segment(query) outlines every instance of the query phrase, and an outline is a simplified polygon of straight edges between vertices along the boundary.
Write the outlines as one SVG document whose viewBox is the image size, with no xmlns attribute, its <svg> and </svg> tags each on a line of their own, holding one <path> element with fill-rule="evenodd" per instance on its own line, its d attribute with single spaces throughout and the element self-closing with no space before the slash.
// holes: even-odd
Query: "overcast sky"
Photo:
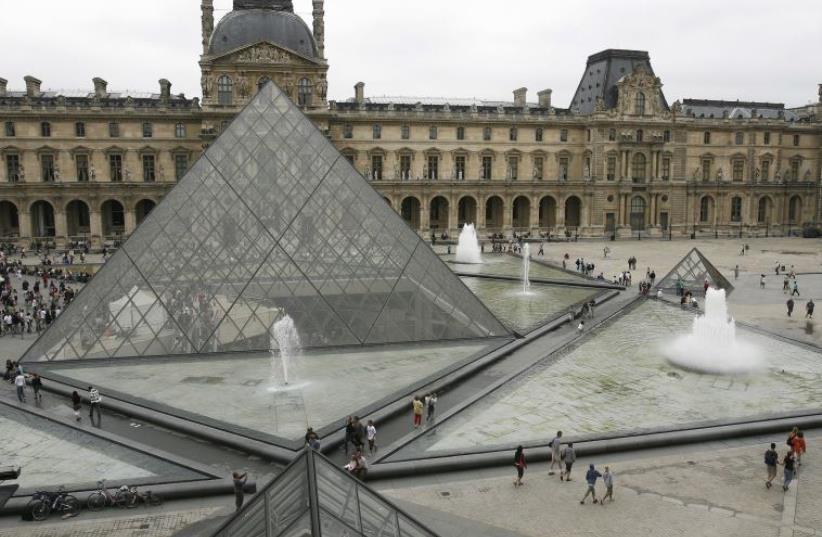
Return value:
<svg viewBox="0 0 822 537">
<path fill-rule="evenodd" d="M 655 73 L 661 77 L 668 102 L 687 97 L 771 101 L 796 106 L 817 100 L 817 83 L 822 83 L 822 0 L 767 1 L 763 0 L 616 1 L 484 0 L 326 0 L 326 54 L 330 63 L 329 98 L 341 100 L 352 96 L 355 82 L 366 82 L 366 95 L 441 96 L 511 99 L 511 90 L 523 86 L 529 88 L 529 100 L 535 100 L 538 89 L 553 88 L 554 106 L 567 107 L 582 74 L 587 56 L 609 47 L 649 50 Z M 157 80 L 164 77 L 173 83 L 172 92 L 200 96 L 198 62 L 201 50 L 199 0 L 0 0 L 0 77 L 7 78 L 11 89 L 23 89 L 23 76 L 30 74 L 42 79 L 44 88 L 91 88 L 91 79 L 98 75 L 109 81 L 109 88 L 157 91 Z M 311 0 L 294 0 L 295 10 L 311 26 Z M 233 0 L 215 0 L 217 19 L 229 11 Z"/>
</svg>

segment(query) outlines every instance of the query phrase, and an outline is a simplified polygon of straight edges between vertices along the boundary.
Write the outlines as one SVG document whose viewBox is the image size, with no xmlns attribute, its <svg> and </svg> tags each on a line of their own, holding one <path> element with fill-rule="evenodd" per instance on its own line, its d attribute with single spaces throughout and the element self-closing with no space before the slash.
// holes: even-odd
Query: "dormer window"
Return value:
<svg viewBox="0 0 822 537">
<path fill-rule="evenodd" d="M 645 95 L 641 92 L 637 92 L 635 99 L 635 115 L 645 115 Z"/>
</svg>

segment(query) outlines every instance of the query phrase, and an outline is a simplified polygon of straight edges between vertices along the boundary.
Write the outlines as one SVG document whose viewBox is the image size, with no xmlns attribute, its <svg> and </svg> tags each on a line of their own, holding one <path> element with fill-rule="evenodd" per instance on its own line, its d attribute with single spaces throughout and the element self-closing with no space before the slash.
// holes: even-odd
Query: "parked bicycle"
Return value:
<svg viewBox="0 0 822 537">
<path fill-rule="evenodd" d="M 132 502 L 131 493 L 128 487 L 124 485 L 113 493 L 105 487 L 106 480 L 102 480 L 98 482 L 99 490 L 91 493 L 86 501 L 88 509 L 92 511 L 98 511 L 108 506 L 123 508 L 133 507 Z"/>
<path fill-rule="evenodd" d="M 35 492 L 27 506 L 27 510 L 31 513 L 33 519 L 37 521 L 42 521 L 47 519 L 53 511 L 63 515 L 77 516 L 81 508 L 80 501 L 72 495 L 67 493 L 64 487 L 60 486 L 56 492 L 40 491 Z"/>
<path fill-rule="evenodd" d="M 161 497 L 155 494 L 150 490 L 146 490 L 145 492 L 140 492 L 136 487 L 132 487 L 128 490 L 131 496 L 132 507 L 136 507 L 140 502 L 146 507 L 150 506 L 155 507 L 162 505 L 163 501 Z"/>
</svg>

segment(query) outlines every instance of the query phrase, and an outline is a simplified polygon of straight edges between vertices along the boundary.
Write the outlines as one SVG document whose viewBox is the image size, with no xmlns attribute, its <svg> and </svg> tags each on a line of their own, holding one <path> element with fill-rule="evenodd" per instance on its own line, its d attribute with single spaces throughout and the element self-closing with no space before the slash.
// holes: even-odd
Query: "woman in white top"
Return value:
<svg viewBox="0 0 822 537">
<path fill-rule="evenodd" d="M 376 429 L 374 425 L 373 420 L 369 420 L 366 429 L 366 435 L 368 443 L 369 449 L 369 453 L 373 455 L 377 451 L 377 447 L 375 442 L 376 438 Z"/>
</svg>

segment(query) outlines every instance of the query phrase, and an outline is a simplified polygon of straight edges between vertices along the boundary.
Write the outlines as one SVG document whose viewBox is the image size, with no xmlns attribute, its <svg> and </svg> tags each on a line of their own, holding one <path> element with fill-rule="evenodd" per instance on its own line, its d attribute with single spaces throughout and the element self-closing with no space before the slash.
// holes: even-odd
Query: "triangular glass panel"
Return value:
<svg viewBox="0 0 822 537">
<path fill-rule="evenodd" d="M 667 292 L 679 292 L 679 290 L 688 290 L 695 294 L 703 294 L 706 280 L 711 287 L 723 289 L 729 294 L 734 288 L 730 282 L 697 248 L 693 248 L 673 269 L 656 284 L 657 288 Z"/>
</svg>

